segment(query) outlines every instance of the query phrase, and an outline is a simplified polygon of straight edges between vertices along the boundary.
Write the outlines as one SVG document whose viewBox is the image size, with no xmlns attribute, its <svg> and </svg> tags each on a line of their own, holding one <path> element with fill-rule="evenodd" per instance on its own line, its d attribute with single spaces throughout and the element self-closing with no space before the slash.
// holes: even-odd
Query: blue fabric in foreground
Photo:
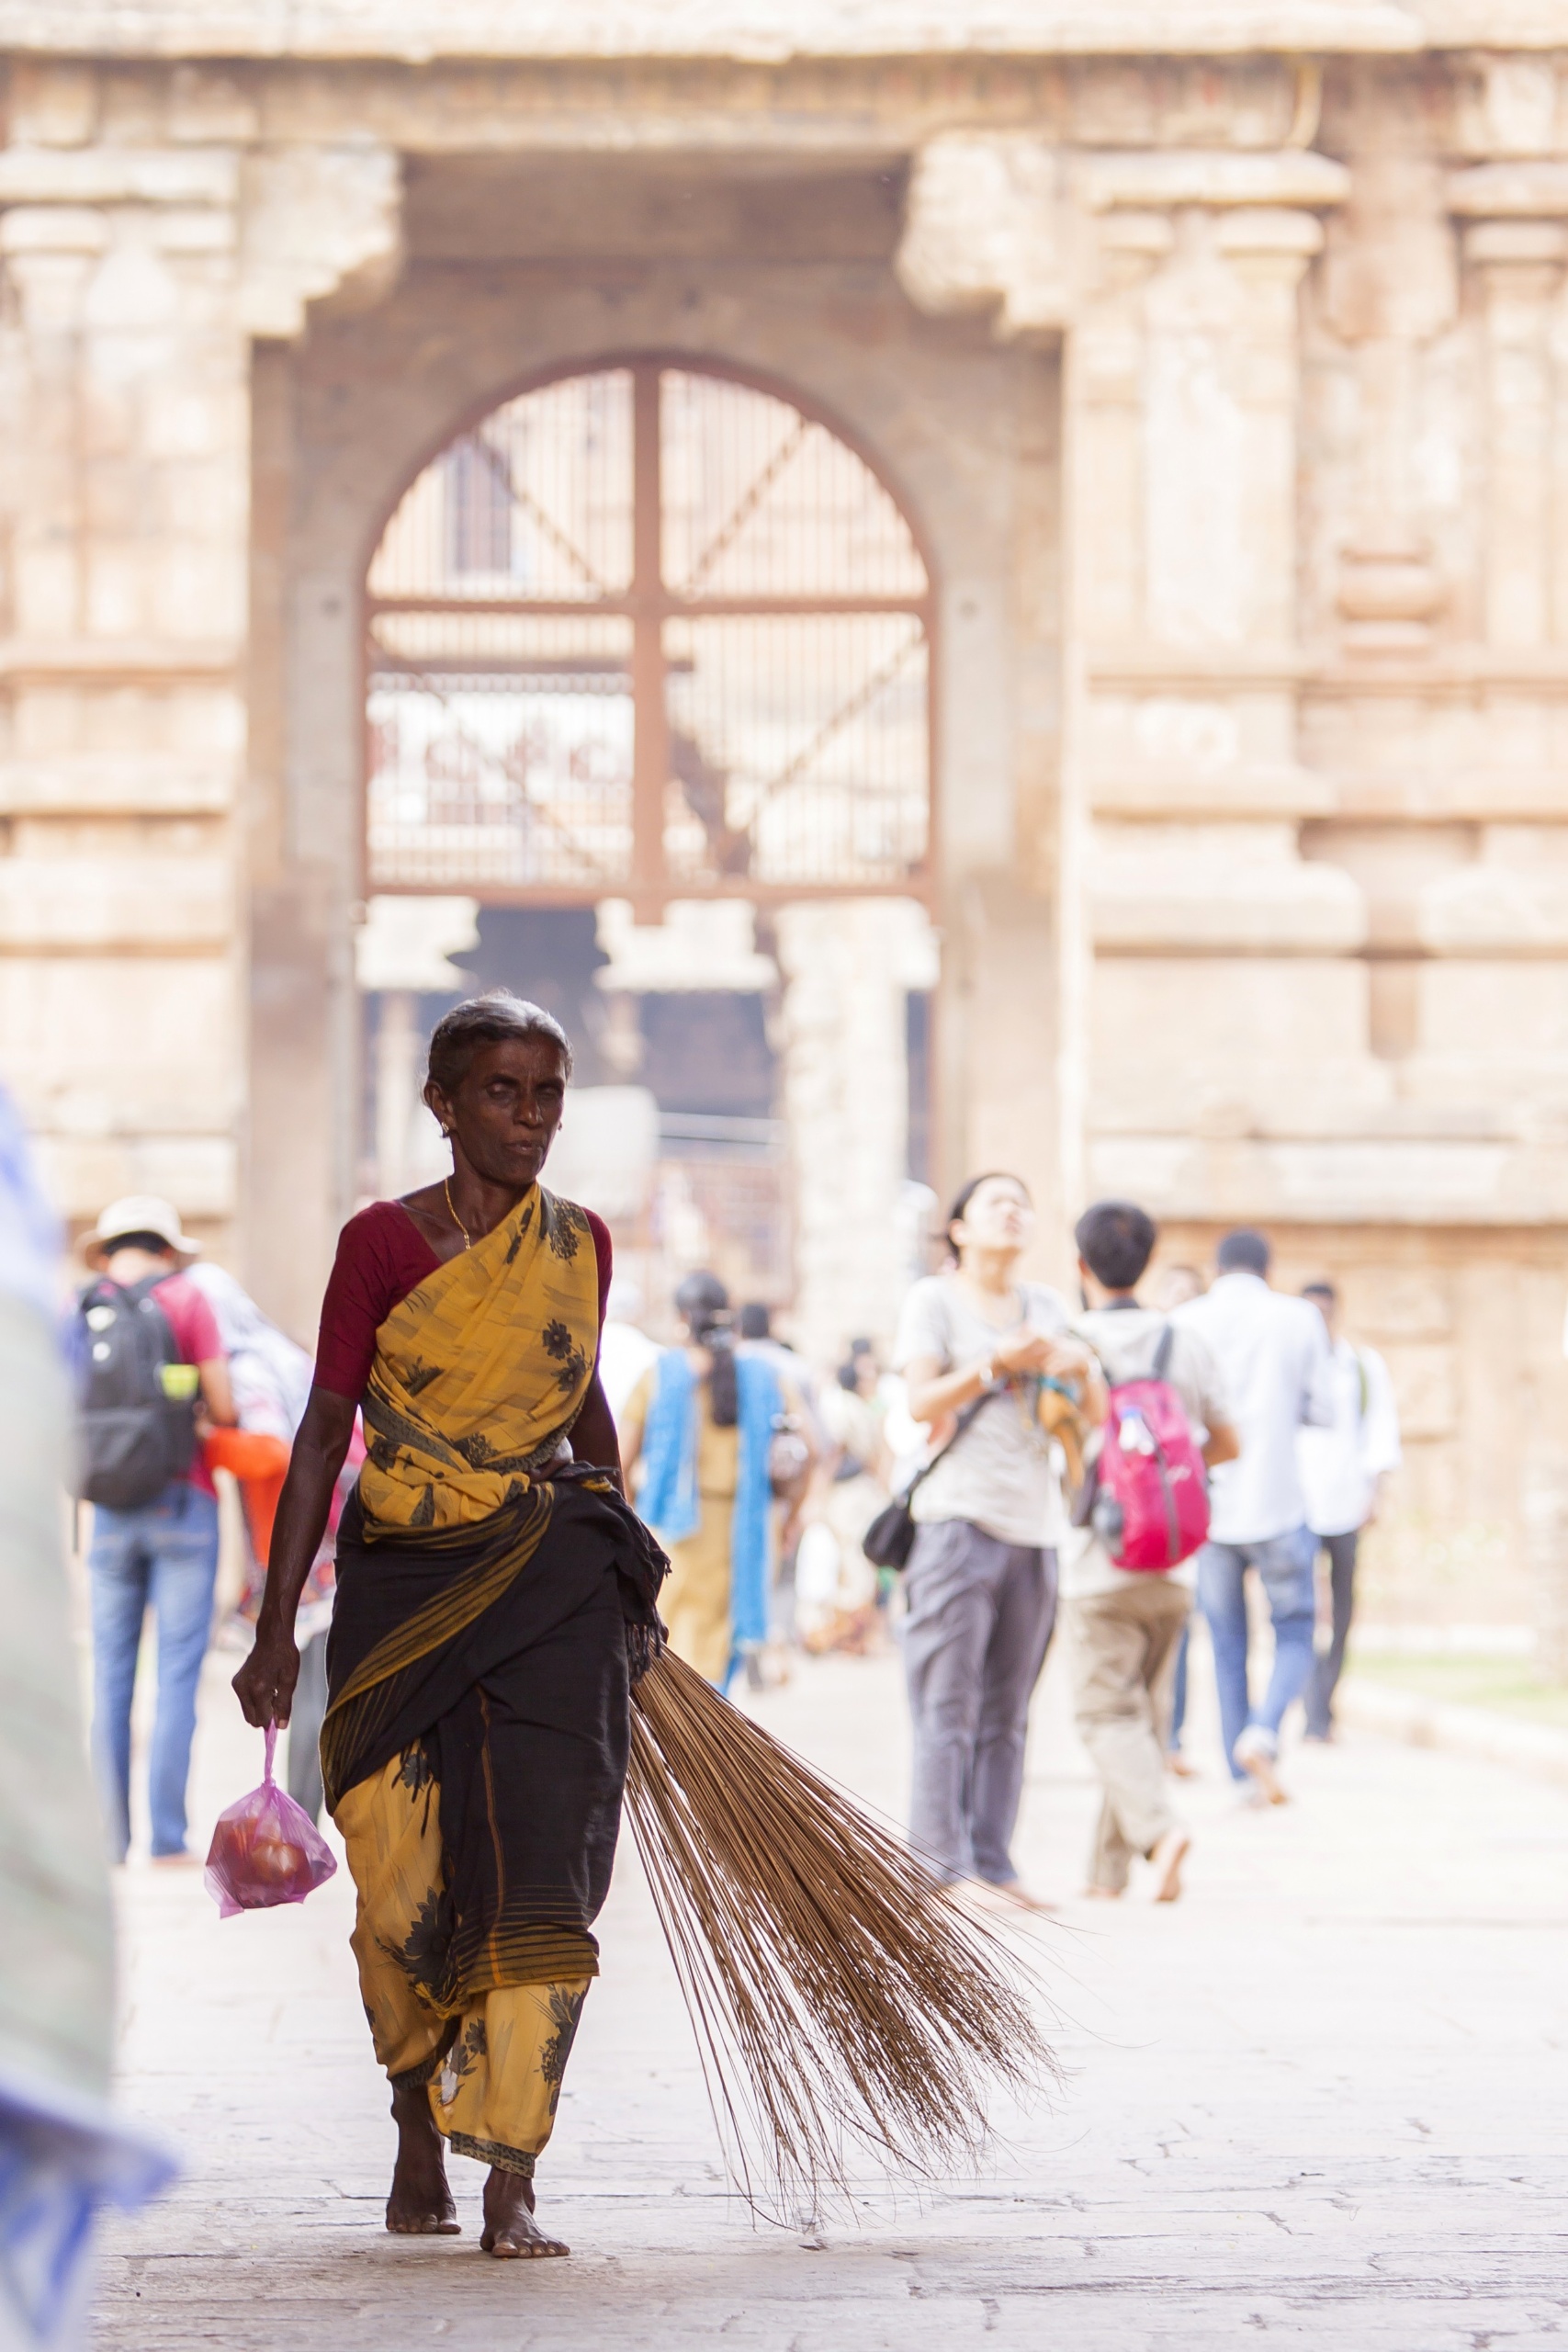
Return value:
<svg viewBox="0 0 1568 2352">
<path fill-rule="evenodd" d="M 42 1188 L 22 1119 L 9 1092 L 0 1085 L 0 1290 L 28 1301 L 52 1320 L 59 1300 L 57 1266 L 63 1241 L 59 1221 Z"/>
<path fill-rule="evenodd" d="M 0 2066 L 0 2343 L 67 2348 L 86 2343 L 91 2267 L 87 2256 L 95 2214 L 106 2202 L 130 2211 L 156 2195 L 177 2175 L 171 2153 L 133 2125 L 122 2123 L 103 2101 L 54 2082 L 28 2079 Z"/>
</svg>

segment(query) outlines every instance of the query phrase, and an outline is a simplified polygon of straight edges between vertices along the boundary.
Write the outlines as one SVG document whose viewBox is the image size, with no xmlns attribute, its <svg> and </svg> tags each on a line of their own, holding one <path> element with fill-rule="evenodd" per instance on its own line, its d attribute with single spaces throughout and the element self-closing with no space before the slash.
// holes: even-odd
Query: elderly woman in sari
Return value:
<svg viewBox="0 0 1568 2352">
<path fill-rule="evenodd" d="M 729 1295 L 716 1274 L 699 1271 L 683 1278 L 673 1301 L 688 1330 L 686 1345 L 665 1350 L 635 1387 L 621 1416 L 621 1443 L 627 1465 L 640 1464 L 637 1509 L 671 1555 L 671 1576 L 661 1601 L 671 1649 L 716 1685 L 726 1688 L 742 1661 L 756 1655 L 766 1640 L 776 1531 L 772 1470 L 773 1441 L 781 1419 L 804 1420 L 799 1396 L 761 1350 L 737 1349 L 732 1336 Z"/>
<path fill-rule="evenodd" d="M 389 2075 L 400 2143 L 386 2221 L 394 2233 L 455 2233 L 443 2144 L 487 2164 L 482 2249 L 500 2257 L 566 2253 L 534 2219 L 533 2167 L 549 2137 L 570 2041 L 599 1959 L 591 1928 L 609 1887 L 628 1749 L 628 1683 L 657 1651 L 662 1555 L 621 1497 L 615 1430 L 594 1369 L 611 1267 L 605 1227 L 537 1181 L 562 1113 L 571 1050 L 557 1022 L 538 1008 L 500 993 L 458 1006 L 436 1025 L 424 1098 L 453 1147 L 451 1178 L 363 1211 L 344 1227 L 324 1305 L 313 1385 L 279 1507 L 255 1646 L 234 1683 L 251 1723 L 288 1722 L 299 1665 L 292 1624 L 361 1404 L 369 1453 L 341 1526 L 321 1759 L 327 1803 L 344 1841 L 359 1899 L 353 1943 L 377 2054 Z"/>
</svg>

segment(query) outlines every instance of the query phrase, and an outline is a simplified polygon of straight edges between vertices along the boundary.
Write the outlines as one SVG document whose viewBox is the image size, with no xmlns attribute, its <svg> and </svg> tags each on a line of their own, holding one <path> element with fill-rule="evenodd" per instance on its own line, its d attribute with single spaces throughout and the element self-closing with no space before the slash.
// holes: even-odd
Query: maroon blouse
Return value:
<svg viewBox="0 0 1568 2352">
<path fill-rule="evenodd" d="M 343 1397 L 362 1397 L 374 1357 L 376 1333 L 389 1313 L 443 1263 L 400 1202 L 378 1201 L 357 1214 L 344 1227 L 322 1305 L 314 1376 L 315 1384 Z M 604 1323 L 613 1266 L 611 1237 L 602 1218 L 587 1211 L 597 1261 L 600 1329 Z"/>
</svg>

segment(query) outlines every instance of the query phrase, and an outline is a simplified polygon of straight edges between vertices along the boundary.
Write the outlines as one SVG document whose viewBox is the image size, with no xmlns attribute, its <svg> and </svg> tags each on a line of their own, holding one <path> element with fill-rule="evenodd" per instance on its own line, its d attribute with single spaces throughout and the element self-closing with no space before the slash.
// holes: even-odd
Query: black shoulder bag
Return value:
<svg viewBox="0 0 1568 2352">
<path fill-rule="evenodd" d="M 989 1386 L 959 1413 L 952 1435 L 920 1468 L 900 1497 L 895 1497 L 871 1522 L 863 1538 L 863 1553 L 873 1565 L 901 1571 L 907 1566 L 917 1529 L 908 1505 L 917 1490 L 956 1443 L 989 1400 L 1006 1390 L 1006 1381 Z"/>
</svg>

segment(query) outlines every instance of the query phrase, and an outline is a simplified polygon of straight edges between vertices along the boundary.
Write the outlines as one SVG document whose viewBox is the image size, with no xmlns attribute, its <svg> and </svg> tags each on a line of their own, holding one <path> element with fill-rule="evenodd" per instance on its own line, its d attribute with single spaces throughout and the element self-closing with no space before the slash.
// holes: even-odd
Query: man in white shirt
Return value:
<svg viewBox="0 0 1568 2352">
<path fill-rule="evenodd" d="M 1332 1634 L 1329 1649 L 1317 1655 L 1306 1692 L 1307 1738 L 1326 1743 L 1333 1736 L 1332 1701 L 1342 1668 L 1354 1603 L 1354 1584 L 1359 1532 L 1376 1517 L 1384 1484 L 1402 1461 L 1399 1424 L 1392 1383 L 1383 1358 L 1370 1347 L 1355 1347 L 1337 1331 L 1337 1297 L 1332 1284 L 1325 1281 L 1305 1284 L 1302 1295 L 1321 1313 L 1329 1339 L 1333 1363 L 1334 1419 L 1331 1428 L 1304 1428 L 1297 1433 L 1298 1463 L 1306 1500 L 1308 1527 L 1329 1560 Z"/>
<path fill-rule="evenodd" d="M 1322 1317 L 1305 1300 L 1283 1295 L 1269 1287 L 1269 1247 L 1262 1234 L 1240 1228 L 1224 1237 L 1216 1254 L 1218 1277 L 1205 1295 L 1177 1310 L 1174 1321 L 1203 1337 L 1217 1363 L 1240 1447 L 1239 1457 L 1216 1468 L 1212 1480 L 1210 1539 L 1199 1555 L 1198 1599 L 1210 1628 L 1225 1750 L 1234 1780 L 1254 1779 L 1258 1795 L 1276 1804 L 1287 1801 L 1276 1771 L 1280 1720 L 1303 1690 L 1314 1665 L 1315 1543 L 1309 1530 L 1296 1456 L 1296 1432 L 1304 1424 L 1329 1427 L 1334 1418 L 1333 1365 Z M 1265 1697 L 1255 1708 L 1249 1697 L 1246 1575 L 1256 1570 L 1268 1600 L 1275 1638 L 1274 1662 Z"/>
</svg>

